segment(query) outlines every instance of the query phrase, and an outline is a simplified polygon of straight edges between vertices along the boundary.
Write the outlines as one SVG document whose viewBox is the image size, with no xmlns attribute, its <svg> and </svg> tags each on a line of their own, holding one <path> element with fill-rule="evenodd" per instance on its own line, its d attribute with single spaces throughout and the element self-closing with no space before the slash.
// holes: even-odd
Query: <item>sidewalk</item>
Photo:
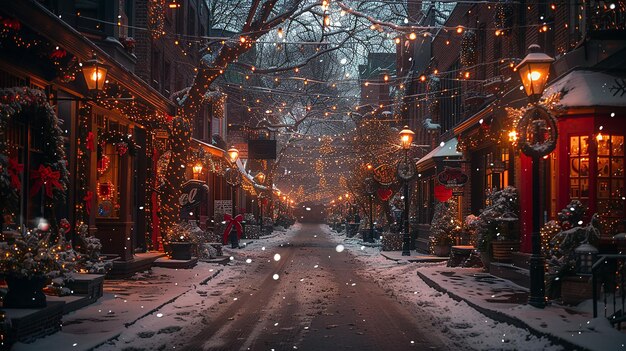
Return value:
<svg viewBox="0 0 626 351">
<path fill-rule="evenodd" d="M 131 278 L 123 280 L 106 280 L 104 284 L 104 295 L 95 303 L 63 316 L 63 324 L 62 331 L 28 344 L 18 343 L 13 346 L 12 350 L 45 350 L 49 351 L 84 350 L 89 350 L 119 336 L 125 328 L 133 324 L 140 319 L 153 313 L 161 307 L 174 301 L 186 292 L 199 285 L 204 284 L 222 272 L 222 267 L 200 262 L 195 269 L 170 269 L 153 267 L 151 271 L 136 274 Z M 153 318 L 161 318 L 156 314 Z"/>
<path fill-rule="evenodd" d="M 509 281 L 490 275 L 477 268 L 471 268 L 445 267 L 440 265 L 431 267 L 421 267 L 416 270 L 418 275 L 426 284 L 458 301 L 463 301 L 473 308 L 494 320 L 511 324 L 528 330 L 538 336 L 545 336 L 568 350 L 611 350 L 626 349 L 626 334 L 612 327 L 604 317 L 593 319 L 592 314 L 588 311 L 589 304 L 582 303 L 579 307 L 567 307 L 553 304 L 543 309 L 538 309 L 526 304 L 528 297 L 528 290 Z"/>
<path fill-rule="evenodd" d="M 395 261 L 399 261 L 404 260 L 410 262 L 443 262 L 448 260 L 448 257 L 440 257 L 433 255 L 422 253 L 411 249 L 409 256 L 402 256 L 402 251 L 381 251 L 381 255 L 386 258 Z"/>
</svg>

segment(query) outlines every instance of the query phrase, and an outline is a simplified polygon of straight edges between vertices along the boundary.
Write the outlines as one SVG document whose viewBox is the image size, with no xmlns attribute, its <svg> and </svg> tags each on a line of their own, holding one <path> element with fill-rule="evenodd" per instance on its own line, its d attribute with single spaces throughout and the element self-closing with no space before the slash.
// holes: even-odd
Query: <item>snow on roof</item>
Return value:
<svg viewBox="0 0 626 351">
<path fill-rule="evenodd" d="M 576 70 L 567 74 L 547 87 L 544 93 L 544 98 L 554 93 L 561 92 L 561 99 L 559 103 L 565 107 L 615 106 L 616 107 L 626 107 L 626 77 L 608 73 L 583 70 Z"/>
<path fill-rule="evenodd" d="M 452 138 L 444 143 L 444 144 L 439 146 L 432 150 L 418 161 L 415 165 L 419 165 L 423 163 L 432 158 L 439 158 L 452 157 L 456 156 L 459 157 L 463 154 L 457 151 L 457 146 L 458 142 L 457 138 Z"/>
</svg>

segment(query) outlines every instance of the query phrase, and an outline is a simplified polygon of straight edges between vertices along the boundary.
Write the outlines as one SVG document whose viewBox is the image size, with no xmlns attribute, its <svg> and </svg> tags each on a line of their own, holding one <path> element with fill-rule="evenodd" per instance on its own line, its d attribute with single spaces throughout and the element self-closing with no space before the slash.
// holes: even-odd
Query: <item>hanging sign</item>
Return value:
<svg viewBox="0 0 626 351">
<path fill-rule="evenodd" d="M 392 184 L 396 179 L 396 169 L 392 166 L 388 164 L 383 164 L 373 170 L 374 178 L 379 184 L 387 186 Z"/>
<path fill-rule="evenodd" d="M 232 214 L 232 201 L 230 200 L 214 200 L 214 217 L 216 221 L 219 220 L 224 217 L 224 214 Z"/>
<path fill-rule="evenodd" d="M 460 187 L 464 185 L 468 180 L 468 176 L 463 172 L 461 168 L 444 167 L 446 168 L 436 176 L 440 184 L 450 187 Z"/>
<path fill-rule="evenodd" d="M 194 212 L 201 204 L 207 200 L 209 191 L 208 186 L 203 181 L 195 180 L 190 180 L 183 184 L 182 193 L 179 198 L 179 204 L 181 207 L 181 219 L 195 218 Z"/>
</svg>

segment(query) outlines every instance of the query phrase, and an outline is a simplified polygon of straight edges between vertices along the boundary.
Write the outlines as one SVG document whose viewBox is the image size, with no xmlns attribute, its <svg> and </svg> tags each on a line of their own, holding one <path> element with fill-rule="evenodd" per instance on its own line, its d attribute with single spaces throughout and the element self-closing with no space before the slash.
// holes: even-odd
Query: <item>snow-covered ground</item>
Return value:
<svg viewBox="0 0 626 351">
<path fill-rule="evenodd" d="M 443 288 L 462 297 L 467 298 L 478 306 L 510 316 L 521 321 L 537 330 L 545 332 L 586 349 L 602 351 L 626 349 L 626 334 L 615 329 L 603 317 L 592 319 L 589 314 L 589 300 L 576 308 L 553 305 L 543 309 L 538 309 L 517 301 L 506 302 L 508 296 L 523 293 L 526 289 L 505 280 L 496 278 L 483 273 L 479 269 L 463 268 L 447 268 L 444 263 L 410 263 L 404 260 L 396 262 L 388 259 L 380 254 L 380 248 L 363 246 L 359 239 L 346 237 L 333 231 L 327 226 L 323 226 L 323 230 L 347 250 L 356 255 L 358 259 L 370 268 L 364 269 L 362 273 L 377 281 L 379 285 L 392 289 L 404 300 L 416 304 L 432 314 L 433 322 L 440 326 L 441 331 L 452 340 L 460 341 L 470 347 L 481 350 L 558 350 L 566 348 L 552 344 L 547 338 L 538 338 L 528 331 L 509 324 L 495 321 L 482 314 L 463 301 L 459 302 L 449 296 L 430 287 L 417 275 L 418 270 L 423 276 L 432 278 Z M 488 283 L 477 278 L 489 276 Z M 496 304 L 488 301 L 500 300 Z"/>
<path fill-rule="evenodd" d="M 88 350 L 98 345 L 97 350 L 152 350 L 179 349 L 204 326 L 211 315 L 230 304 L 247 292 L 240 288 L 241 279 L 259 264 L 271 260 L 282 245 L 288 245 L 291 236 L 302 227 L 298 223 L 288 230 L 275 232 L 271 235 L 251 242 L 242 249 L 224 248 L 224 254 L 230 257 L 230 262 L 225 266 L 203 263 L 191 270 L 179 270 L 155 268 L 150 272 L 136 275 L 132 280 L 107 281 L 105 295 L 96 303 L 64 317 L 64 331 L 28 344 L 17 344 L 14 350 Z M 561 345 L 554 345 L 546 337 L 537 337 L 527 330 L 491 319 L 470 306 L 432 288 L 418 276 L 417 270 L 426 276 L 448 270 L 461 277 L 466 270 L 448 268 L 442 263 L 410 263 L 404 260 L 396 262 L 381 255 L 379 247 L 368 247 L 361 244 L 359 239 L 346 237 L 335 232 L 326 226 L 322 226 L 320 236 L 329 236 L 337 245 L 337 251 L 354 255 L 364 266 L 358 274 L 376 283 L 403 304 L 409 304 L 425 313 L 415 318 L 428 318 L 435 329 L 454 344 L 477 350 L 566 350 Z M 618 342 L 623 334 L 595 320 L 586 325 L 571 326 L 571 336 L 579 335 L 582 340 L 601 332 L 607 332 L 604 342 L 589 341 L 577 343 L 593 350 L 612 350 L 621 349 Z M 553 323 L 559 322 L 560 328 L 567 328 L 566 318 L 549 309 L 537 310 L 521 304 L 502 304 L 504 312 L 544 321 L 550 326 L 544 330 L 552 332 Z M 478 288 L 469 286 L 471 280 L 438 280 L 444 288 L 470 294 Z M 509 291 L 514 290 L 507 281 L 497 282 Z M 467 289 L 458 289 L 462 284 L 468 284 Z"/>
</svg>

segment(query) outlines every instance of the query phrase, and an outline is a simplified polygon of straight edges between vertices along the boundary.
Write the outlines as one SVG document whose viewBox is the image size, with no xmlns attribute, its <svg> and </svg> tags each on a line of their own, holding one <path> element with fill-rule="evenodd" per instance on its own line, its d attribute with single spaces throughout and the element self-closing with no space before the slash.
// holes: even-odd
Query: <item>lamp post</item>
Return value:
<svg viewBox="0 0 626 351">
<path fill-rule="evenodd" d="M 404 151 L 404 165 L 399 165 L 398 170 L 398 176 L 403 180 L 404 204 L 403 233 L 402 256 L 410 256 L 410 234 L 408 226 L 409 226 L 409 189 L 408 185 L 409 181 L 414 175 L 415 172 L 410 170 L 415 167 L 410 167 L 408 159 L 408 153 L 415 133 L 405 126 L 403 130 L 399 133 L 400 137 L 401 146 Z"/>
<path fill-rule="evenodd" d="M 263 234 L 263 198 L 261 193 L 259 193 L 259 204 L 260 214 L 259 218 L 260 218 L 259 222 L 260 226 L 261 234 Z M 265 175 L 263 172 L 259 172 L 256 177 L 259 183 L 259 184 L 263 184 L 265 180 Z"/>
<path fill-rule="evenodd" d="M 552 152 L 556 146 L 557 128 L 554 118 L 545 108 L 539 105 L 539 100 L 543 93 L 549 75 L 550 65 L 555 59 L 541 52 L 538 45 L 534 44 L 529 47 L 529 52 L 516 68 L 520 75 L 526 93 L 532 105 L 520 120 L 518 124 L 517 135 L 519 146 L 523 153 L 532 158 L 532 234 L 531 238 L 532 250 L 530 261 L 530 287 L 529 304 L 538 308 L 545 308 L 544 258 L 541 253 L 540 220 L 541 216 L 540 207 L 541 200 L 540 193 L 540 164 L 542 157 Z"/>
<path fill-rule="evenodd" d="M 370 230 L 369 231 L 368 242 L 374 242 L 374 238 L 373 217 L 373 196 L 375 192 L 375 187 L 373 178 L 366 178 L 365 183 L 364 193 L 368 196 L 369 200 L 369 226 Z M 368 165 L 368 169 L 371 169 L 371 165 Z"/>
<path fill-rule="evenodd" d="M 233 165 L 231 169 L 231 174 L 227 181 L 232 187 L 231 197 L 232 199 L 232 204 L 231 213 L 233 217 L 236 215 L 236 209 L 235 211 L 236 203 L 235 197 L 236 195 L 236 186 L 239 185 L 238 178 L 239 173 L 236 167 L 236 163 L 238 158 L 239 153 L 237 149 L 232 147 L 227 151 L 229 159 Z"/>
<path fill-rule="evenodd" d="M 84 78 L 86 83 L 89 90 L 97 92 L 103 89 L 106 79 L 108 68 L 102 61 L 98 60 L 94 53 L 92 59 L 82 63 L 81 67 Z"/>
</svg>

